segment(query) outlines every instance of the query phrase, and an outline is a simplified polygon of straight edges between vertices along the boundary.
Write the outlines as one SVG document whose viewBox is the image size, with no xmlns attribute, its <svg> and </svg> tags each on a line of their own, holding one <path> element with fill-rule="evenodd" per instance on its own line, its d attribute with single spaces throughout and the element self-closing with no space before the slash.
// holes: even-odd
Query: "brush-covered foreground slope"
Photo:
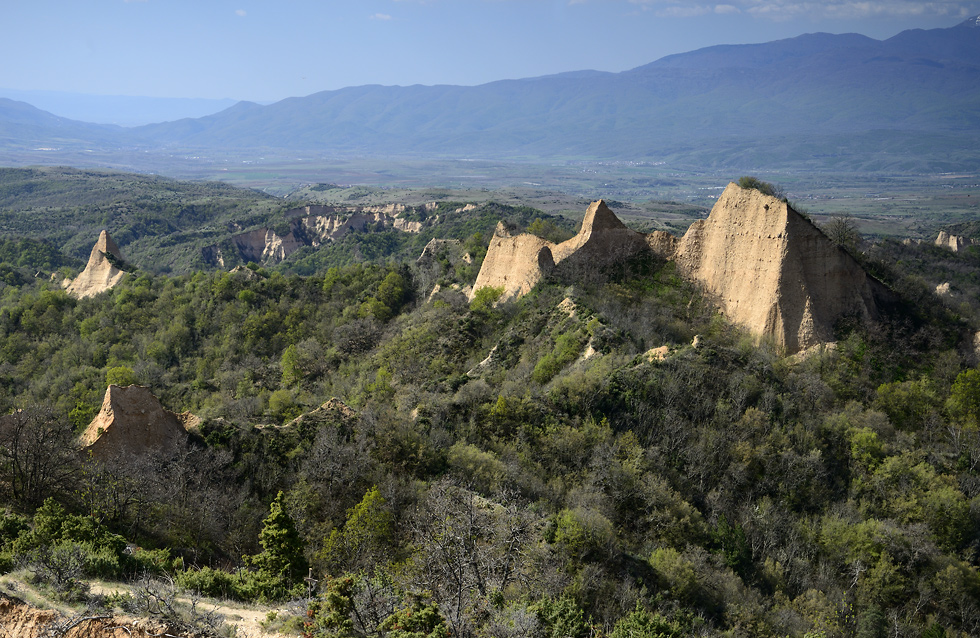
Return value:
<svg viewBox="0 0 980 638">
<path fill-rule="evenodd" d="M 430 297 L 432 278 L 421 269 L 438 263 L 445 284 L 470 285 L 451 268 L 455 254 L 447 243 L 429 264 L 349 265 L 306 277 L 241 272 L 133 276 L 96 298 L 76 300 L 46 283 L 6 287 L 0 304 L 0 411 L 18 418 L 0 420 L 0 490 L 12 511 L 0 516 L 0 568 L 23 565 L 27 576 L 67 597 L 85 597 L 44 570 L 52 547 L 79 557 L 74 578 L 159 574 L 192 591 L 255 601 L 307 595 L 307 563 L 318 581 L 309 612 L 285 613 L 276 621 L 317 635 L 534 636 L 732 636 L 976 635 L 980 629 L 980 461 L 980 388 L 974 352 L 959 340 L 961 321 L 939 303 L 914 304 L 874 325 L 838 324 L 838 348 L 800 360 L 781 358 L 726 323 L 672 265 L 647 253 L 574 283 L 544 279 L 524 298 L 494 307 L 492 288 L 477 292 L 472 301 L 448 289 Z M 171 411 L 189 410 L 205 420 L 182 454 L 172 458 L 127 456 L 100 463 L 75 455 L 75 437 L 98 410 L 107 384 L 146 384 Z M 892 269 L 891 287 L 908 292 L 926 287 Z M 48 472 L 27 475 L 15 460 L 38 460 Z M 130 554 L 114 531 L 141 547 Z"/>
</svg>

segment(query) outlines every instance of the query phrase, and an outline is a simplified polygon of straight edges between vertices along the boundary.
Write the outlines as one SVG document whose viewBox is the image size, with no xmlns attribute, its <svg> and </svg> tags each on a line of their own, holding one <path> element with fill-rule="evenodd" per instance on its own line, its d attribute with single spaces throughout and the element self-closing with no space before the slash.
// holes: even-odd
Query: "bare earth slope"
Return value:
<svg viewBox="0 0 980 638">
<path fill-rule="evenodd" d="M 119 282 L 125 273 L 114 265 L 107 255 L 112 255 L 119 263 L 124 261 L 118 247 L 105 230 L 103 230 L 91 252 L 87 265 L 77 278 L 67 286 L 66 292 L 77 298 L 83 298 L 93 296 L 111 288 Z"/>
</svg>

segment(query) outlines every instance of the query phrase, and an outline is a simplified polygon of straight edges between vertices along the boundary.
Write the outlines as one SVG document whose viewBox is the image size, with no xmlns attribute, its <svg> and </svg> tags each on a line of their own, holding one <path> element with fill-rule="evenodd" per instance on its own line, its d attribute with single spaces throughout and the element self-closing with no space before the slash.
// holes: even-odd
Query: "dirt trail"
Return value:
<svg viewBox="0 0 980 638">
<path fill-rule="evenodd" d="M 8 592 L 37 606 L 37 610 L 27 613 L 26 609 L 14 604 L 0 605 L 0 638 L 15 638 L 22 630 L 31 635 L 35 622 L 47 623 L 60 615 L 67 617 L 72 615 L 73 610 L 45 597 L 42 593 L 18 579 L 7 576 L 0 577 L 0 591 Z M 220 614 L 227 625 L 236 627 L 236 638 L 270 638 L 281 636 L 276 632 L 266 632 L 261 625 L 272 611 L 286 613 L 287 609 L 263 606 L 246 606 L 227 601 L 199 600 L 197 604 L 199 610 Z M 95 581 L 90 583 L 90 593 L 94 595 L 132 594 L 132 586 L 121 583 L 107 583 Z M 118 614 L 113 617 L 112 623 L 116 625 L 138 623 L 138 618 Z M 190 605 L 192 601 L 185 596 L 176 598 L 178 602 Z M 86 631 L 83 638 L 97 638 Z M 105 637 L 117 635 L 112 632 Z"/>
<path fill-rule="evenodd" d="M 226 601 L 207 600 L 198 602 L 198 607 L 205 611 L 213 611 L 223 616 L 226 624 L 236 627 L 237 631 L 236 638 L 270 638 L 280 636 L 277 632 L 270 633 L 265 631 L 260 623 L 264 622 L 270 611 L 285 612 L 285 609 L 262 606 L 246 606 Z M 132 586 L 120 583 L 109 583 L 93 582 L 90 586 L 91 593 L 98 595 L 123 594 L 132 592 Z M 191 600 L 185 597 L 177 597 L 180 603 L 191 604 Z"/>
</svg>

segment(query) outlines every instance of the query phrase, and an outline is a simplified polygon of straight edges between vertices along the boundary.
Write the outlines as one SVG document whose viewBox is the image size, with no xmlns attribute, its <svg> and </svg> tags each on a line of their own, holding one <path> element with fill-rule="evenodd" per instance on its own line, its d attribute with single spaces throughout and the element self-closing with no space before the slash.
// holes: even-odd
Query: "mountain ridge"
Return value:
<svg viewBox="0 0 980 638">
<path fill-rule="evenodd" d="M 356 86 L 288 98 L 265 106 L 243 101 L 215 114 L 121 130 L 77 126 L 72 136 L 82 141 L 160 149 L 175 148 L 242 151 L 248 149 L 416 155 L 617 159 L 670 158 L 735 166 L 742 147 L 760 145 L 772 147 L 760 160 L 773 166 L 802 161 L 785 144 L 796 141 L 814 147 L 813 156 L 825 156 L 828 148 L 851 146 L 852 153 L 867 158 L 883 148 L 853 141 L 854 134 L 886 130 L 889 144 L 898 149 L 909 136 L 933 137 L 927 148 L 907 153 L 901 163 L 920 171 L 959 170 L 975 165 L 980 155 L 942 135 L 980 141 L 980 32 L 969 20 L 951 28 L 906 31 L 883 41 L 856 34 L 808 34 L 767 43 L 709 47 L 671 56 L 623 72 L 575 71 L 533 78 L 501 80 L 475 86 Z M 53 120 L 39 123 L 40 129 L 6 126 L 0 114 L 0 131 L 9 129 L 8 144 L 28 145 L 33 139 L 61 139 L 53 132 L 40 130 L 58 126 Z"/>
</svg>

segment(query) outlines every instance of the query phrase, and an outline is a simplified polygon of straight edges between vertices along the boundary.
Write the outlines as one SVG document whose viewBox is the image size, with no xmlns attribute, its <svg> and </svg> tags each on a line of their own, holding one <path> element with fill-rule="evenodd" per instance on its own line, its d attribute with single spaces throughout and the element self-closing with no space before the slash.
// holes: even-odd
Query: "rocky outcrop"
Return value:
<svg viewBox="0 0 980 638">
<path fill-rule="evenodd" d="M 503 287 L 502 301 L 523 296 L 559 264 L 564 262 L 565 271 L 587 272 L 624 259 L 648 248 L 647 237 L 627 228 L 606 205 L 604 201 L 600 200 L 590 205 L 578 234 L 567 241 L 557 244 L 528 233 L 515 235 L 501 221 L 496 229 L 471 295 L 483 287 Z"/>
<path fill-rule="evenodd" d="M 845 313 L 873 319 L 879 315 L 879 303 L 892 297 L 884 286 L 869 276 L 850 254 L 834 245 L 818 228 L 791 208 L 786 201 L 730 183 L 706 219 L 695 222 L 681 239 L 660 231 L 645 236 L 629 229 L 600 201 L 590 206 L 577 237 L 557 245 L 529 234 L 514 235 L 501 224 L 496 231 L 474 287 L 495 286 L 504 288 L 503 300 L 522 296 L 551 271 L 561 267 L 563 276 L 576 276 L 647 250 L 676 262 L 681 273 L 700 284 L 730 321 L 742 326 L 759 339 L 768 339 L 791 353 L 833 339 L 833 324 Z"/>
<path fill-rule="evenodd" d="M 70 295 L 79 299 L 93 296 L 101 293 L 117 285 L 126 273 L 117 266 L 125 262 L 118 247 L 105 230 L 103 230 L 91 252 L 85 269 L 72 281 L 66 286 L 66 292 Z"/>
<path fill-rule="evenodd" d="M 580 262 L 584 265 L 595 268 L 624 260 L 647 248 L 646 236 L 626 227 L 608 207 L 602 199 L 591 204 L 586 212 L 579 233 L 570 239 L 557 245 L 553 252 L 556 264 L 570 260 Z"/>
<path fill-rule="evenodd" d="M 951 234 L 946 231 L 940 231 L 935 241 L 935 245 L 948 248 L 954 252 L 958 252 L 972 245 L 976 245 L 977 242 L 974 240 Z"/>
<path fill-rule="evenodd" d="M 883 285 L 870 277 L 848 253 L 835 245 L 814 225 L 791 208 L 787 202 L 751 189 L 743 189 L 733 183 L 726 188 L 706 220 L 695 222 L 678 242 L 673 257 L 683 273 L 701 284 L 729 320 L 746 328 L 757 337 L 770 339 L 788 352 L 794 352 L 833 339 L 833 325 L 842 315 L 851 313 L 874 319 L 878 314 L 878 299 L 889 296 Z"/>
<path fill-rule="evenodd" d="M 82 434 L 80 440 L 85 452 L 90 452 L 95 459 L 102 460 L 119 457 L 155 453 L 169 454 L 178 451 L 188 440 L 187 428 L 198 421 L 191 413 L 177 414 L 163 408 L 159 401 L 146 387 L 137 385 L 123 386 L 110 385 L 107 389 L 101 409 Z"/>
<path fill-rule="evenodd" d="M 510 229 L 502 222 L 499 222 L 489 244 L 487 253 L 473 288 L 474 293 L 484 287 L 503 288 L 500 300 L 504 301 L 527 294 L 555 265 L 552 249 L 556 247 L 554 243 L 531 234 L 512 235 Z"/>
<path fill-rule="evenodd" d="M 357 418 L 357 413 L 340 399 L 333 397 L 314 410 L 299 416 L 287 423 L 284 428 L 307 426 L 312 427 L 318 427 L 326 423 L 347 423 Z"/>
<path fill-rule="evenodd" d="M 404 205 L 392 204 L 384 206 L 354 207 L 342 207 L 315 205 L 289 210 L 284 215 L 288 222 L 283 228 L 261 228 L 231 236 L 230 243 L 242 261 L 253 261 L 257 263 L 278 263 L 301 248 L 308 246 L 315 248 L 344 237 L 352 231 L 363 232 L 370 227 L 385 229 L 389 228 L 410 233 L 418 233 L 435 217 L 423 221 L 406 219 L 403 215 L 412 211 Z M 218 244 L 202 247 L 202 258 L 208 264 L 224 267 L 229 257 Z M 434 202 L 420 207 L 423 213 L 434 211 L 438 205 Z"/>
</svg>

